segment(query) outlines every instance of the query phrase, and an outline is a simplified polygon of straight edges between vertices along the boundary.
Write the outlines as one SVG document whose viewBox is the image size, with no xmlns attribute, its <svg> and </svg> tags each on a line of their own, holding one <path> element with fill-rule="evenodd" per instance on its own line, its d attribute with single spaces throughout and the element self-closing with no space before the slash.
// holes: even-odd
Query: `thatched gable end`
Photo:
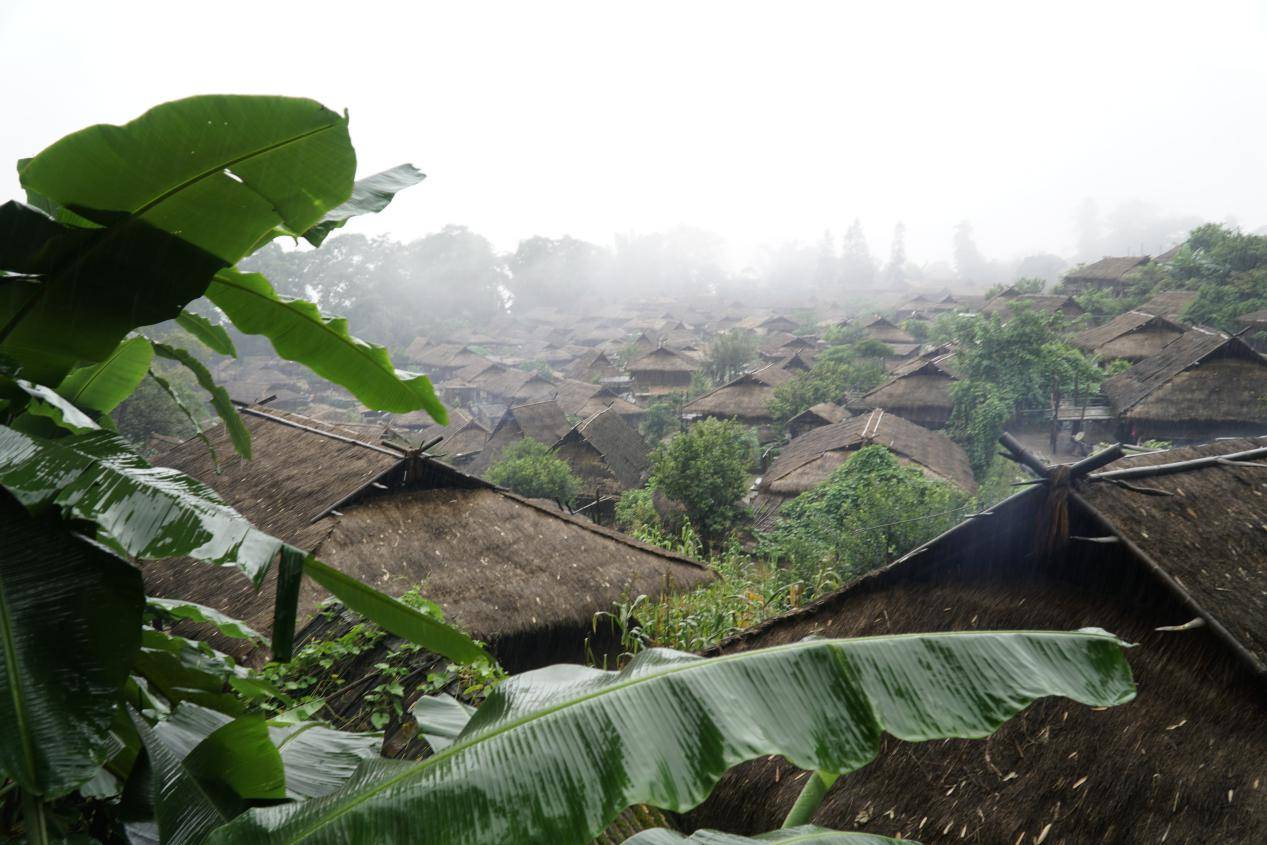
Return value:
<svg viewBox="0 0 1267 845">
<path fill-rule="evenodd" d="M 587 484 L 586 492 L 595 486 L 606 489 L 602 492 L 613 493 L 640 486 L 645 472 L 649 466 L 648 449 L 641 435 L 626 422 L 615 409 L 608 408 L 594 414 L 571 429 L 555 446 L 555 450 Z"/>
<path fill-rule="evenodd" d="M 1073 337 L 1072 343 L 1079 348 L 1094 353 L 1107 360 L 1118 359 L 1137 361 L 1160 352 L 1164 347 L 1184 334 L 1185 327 L 1165 317 L 1155 315 L 1142 309 L 1124 312 L 1105 324 L 1080 333 Z"/>
<path fill-rule="evenodd" d="M 706 417 L 735 418 L 752 425 L 768 424 L 774 422 L 768 406 L 774 397 L 775 388 L 794 377 L 794 373 L 776 364 L 770 364 L 755 371 L 746 373 L 690 402 L 683 407 L 684 414 Z"/>
</svg>

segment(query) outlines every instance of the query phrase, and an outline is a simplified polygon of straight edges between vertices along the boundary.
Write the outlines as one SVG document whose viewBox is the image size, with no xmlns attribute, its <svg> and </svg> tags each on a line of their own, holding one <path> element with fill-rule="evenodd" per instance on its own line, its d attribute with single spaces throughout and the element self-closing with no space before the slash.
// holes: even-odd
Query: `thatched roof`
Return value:
<svg viewBox="0 0 1267 845">
<path fill-rule="evenodd" d="M 823 402 L 812 406 L 793 417 L 788 422 L 789 426 L 814 422 L 823 425 L 837 423 L 850 418 L 851 414 L 844 408 L 833 403 Z"/>
<path fill-rule="evenodd" d="M 697 372 L 700 368 L 699 362 L 669 347 L 660 346 L 630 362 L 626 367 L 627 371 L 636 376 L 641 372 Z"/>
<path fill-rule="evenodd" d="M 1049 554 L 1035 542 L 1050 518 L 1046 485 L 1018 494 L 878 571 L 801 610 L 761 624 L 715 649 L 722 654 L 795 642 L 807 636 L 844 637 L 939 631 L 1105 628 L 1138 646 L 1128 652 L 1140 694 L 1130 705 L 1099 711 L 1057 698 L 1037 702 L 986 740 L 907 744 L 887 739 L 877 760 L 839 782 L 816 815 L 817 824 L 936 843 L 1038 843 L 1236 842 L 1260 839 L 1267 822 L 1262 766 L 1267 744 L 1261 717 L 1267 698 L 1259 662 L 1267 655 L 1267 548 L 1260 535 L 1267 518 L 1267 493 L 1261 469 L 1215 464 L 1177 474 L 1141 479 L 1130 487 L 1084 480 L 1074 484 L 1068 499 L 1068 531 Z M 750 833 L 776 828 L 805 781 L 778 758 L 769 758 L 728 773 L 706 804 L 690 815 L 689 825 Z M 1123 459 L 1108 470 L 1264 446 L 1260 440 L 1219 443 L 1194 449 Z"/>
<path fill-rule="evenodd" d="M 594 414 L 572 428 L 554 447 L 566 461 L 575 447 L 586 447 L 593 457 L 624 490 L 641 486 L 643 475 L 649 465 L 648 448 L 642 436 L 613 409 L 607 408 Z M 584 460 L 568 461 L 583 479 L 593 475 L 588 470 L 589 462 Z"/>
<path fill-rule="evenodd" d="M 1095 283 L 1120 283 L 1125 275 L 1136 268 L 1148 263 L 1150 259 L 1146 256 L 1129 256 L 1125 257 L 1105 257 L 1098 261 L 1074 269 L 1065 275 L 1066 281 L 1073 280 Z"/>
<path fill-rule="evenodd" d="M 396 596 L 417 585 L 470 632 L 517 655 L 518 666 L 557 661 L 562 650 L 578 653 L 593 614 L 630 595 L 693 586 L 711 577 L 704 567 L 555 509 L 544 508 L 423 456 L 409 456 L 356 440 L 337 429 L 299 416 L 246 409 L 244 418 L 254 437 L 255 461 L 226 457 L 227 437 L 221 428 L 211 432 L 223 456 L 223 474 L 216 475 L 200 441 L 190 441 L 163 455 L 161 463 L 189 473 L 215 488 L 232 506 L 258 526 L 300 547 L 316 551 L 325 562 Z M 145 570 L 150 594 L 189 599 L 236 616 L 267 635 L 271 629 L 275 573 L 271 573 L 258 593 L 238 571 L 182 560 L 153 563 Z M 325 595 L 307 581 L 300 600 L 300 624 L 311 615 Z M 216 645 L 244 657 L 243 641 L 216 641 Z M 561 642 L 563 631 L 571 632 L 577 642 Z"/>
<path fill-rule="evenodd" d="M 1198 296 L 1198 292 L 1189 290 L 1171 290 L 1158 293 L 1139 306 L 1135 310 L 1167 318 L 1174 321 L 1178 321 L 1186 310 Z"/>
<path fill-rule="evenodd" d="M 895 369 L 890 379 L 862 396 L 855 407 L 868 408 L 884 408 L 900 417 L 929 428 L 945 427 L 953 406 L 949 385 L 958 378 L 948 366 L 955 352 L 942 350 L 940 354 L 920 357 Z"/>
<path fill-rule="evenodd" d="M 891 344 L 909 345 L 916 344 L 916 339 L 911 335 L 882 316 L 878 316 L 863 326 L 863 330 L 868 338 Z"/>
<path fill-rule="evenodd" d="M 1093 352 L 1107 359 L 1123 359 L 1137 361 L 1161 351 L 1165 346 L 1186 332 L 1183 326 L 1164 317 L 1140 310 L 1133 310 L 1120 314 L 1105 324 L 1077 334 L 1070 340 L 1074 345 L 1084 350 Z"/>
<path fill-rule="evenodd" d="M 583 381 L 591 381 L 602 376 L 619 374 L 620 370 L 601 349 L 591 349 L 577 357 L 565 370 L 565 374 L 569 377 Z"/>
<path fill-rule="evenodd" d="M 926 429 L 885 410 L 877 409 L 870 413 L 811 430 L 789 442 L 762 477 L 759 488 L 760 493 L 781 497 L 795 496 L 820 484 L 855 451 L 867 445 L 880 444 L 891 450 L 902 460 L 916 466 L 935 479 L 956 485 L 969 492 L 976 491 L 976 484 L 967 455 L 960 446 L 943 434 Z"/>
<path fill-rule="evenodd" d="M 411 344 L 406 360 L 425 369 L 456 370 L 490 362 L 487 358 L 461 344 L 423 344 L 420 349 Z"/>
<path fill-rule="evenodd" d="M 1240 339 L 1204 329 L 1192 329 L 1156 354 L 1140 361 L 1127 370 L 1106 380 L 1101 387 L 1117 415 L 1129 417 L 1164 417 L 1176 420 L 1242 420 L 1267 424 L 1262 407 L 1263 396 L 1267 396 L 1267 361 Z"/>
<path fill-rule="evenodd" d="M 1240 315 L 1236 320 L 1242 324 L 1252 326 L 1267 326 L 1267 309 L 1262 309 Z"/>
<path fill-rule="evenodd" d="M 682 409 L 685 414 L 725 418 L 734 417 L 750 422 L 768 422 L 773 420 L 769 410 L 769 404 L 774 395 L 775 388 L 794 377 L 794 373 L 776 364 L 769 364 L 757 370 L 742 375 L 686 404 Z"/>
<path fill-rule="evenodd" d="M 1071 296 L 1063 295 L 1033 294 L 1019 294 L 1010 296 L 996 296 L 984 305 L 981 311 L 986 314 L 997 314 L 1002 317 L 1008 317 L 1017 306 L 1024 306 L 1039 312 L 1051 314 L 1059 313 L 1069 317 L 1077 317 L 1086 312 Z"/>
</svg>

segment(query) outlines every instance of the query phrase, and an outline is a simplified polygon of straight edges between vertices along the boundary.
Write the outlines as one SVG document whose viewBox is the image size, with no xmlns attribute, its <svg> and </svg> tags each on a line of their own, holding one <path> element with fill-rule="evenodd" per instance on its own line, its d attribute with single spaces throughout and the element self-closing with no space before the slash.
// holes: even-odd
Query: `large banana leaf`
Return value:
<svg viewBox="0 0 1267 845">
<path fill-rule="evenodd" d="M 910 840 L 899 840 L 872 834 L 834 831 L 816 826 L 801 826 L 774 831 L 754 837 L 749 837 L 708 830 L 698 831 L 689 836 L 668 829 L 658 828 L 641 832 L 626 840 L 622 845 L 760 845 L 773 842 L 783 845 L 920 845 Z"/>
<path fill-rule="evenodd" d="M 155 353 L 162 357 L 179 363 L 191 372 L 202 389 L 208 392 L 212 406 L 223 423 L 238 454 L 249 461 L 251 457 L 250 433 L 237 411 L 226 389 L 216 383 L 210 372 L 205 365 L 186 350 L 160 342 L 154 342 L 153 347 Z"/>
<path fill-rule="evenodd" d="M 155 597 L 146 597 L 147 612 L 163 618 L 199 622 L 211 625 L 221 634 L 229 638 L 249 640 L 260 643 L 264 642 L 260 634 L 239 620 L 232 618 L 213 608 L 184 600 Z"/>
<path fill-rule="evenodd" d="M 365 760 L 377 758 L 382 744 L 381 734 L 338 731 L 314 722 L 302 722 L 293 724 L 270 724 L 270 735 L 280 751 L 286 772 L 286 788 L 291 797 L 308 798 L 328 794 L 348 780 Z"/>
<path fill-rule="evenodd" d="M 217 273 L 206 296 L 225 313 L 238 329 L 248 334 L 261 334 L 267 337 L 281 357 L 303 364 L 322 377 L 346 388 L 368 407 L 399 414 L 423 408 L 440 423 L 448 420 L 428 377 L 395 369 L 385 349 L 350 335 L 345 318 L 325 318 L 315 304 L 278 295 L 263 275 L 225 270 Z"/>
<path fill-rule="evenodd" d="M 73 370 L 57 387 L 58 392 L 77 407 L 87 410 L 108 413 L 134 392 L 147 373 L 155 352 L 146 338 L 138 336 L 123 341 L 101 362 Z"/>
<path fill-rule="evenodd" d="M 281 545 L 280 541 L 254 528 L 206 485 L 175 470 L 151 467 L 119 437 L 102 431 L 47 442 L 0 425 L 0 483 L 25 506 L 33 510 L 55 505 L 71 516 L 97 523 L 102 538 L 132 556 L 152 559 L 184 555 L 217 564 L 234 564 L 255 580 L 261 579 Z"/>
<path fill-rule="evenodd" d="M 643 651 L 620 673 L 571 666 L 553 667 L 515 677 L 497 686 L 452 746 L 417 764 L 383 761 L 366 764 L 343 789 L 307 802 L 253 810 L 213 834 L 214 843 L 351 842 L 488 845 L 512 842 L 584 843 L 597 834 L 625 807 L 639 803 L 682 812 L 701 802 L 727 768 L 750 759 L 778 753 L 800 768 L 838 774 L 855 770 L 875 757 L 884 731 L 906 741 L 985 736 L 1038 697 L 1058 694 L 1089 705 L 1110 706 L 1131 700 L 1135 689 L 1118 640 L 1103 631 L 959 633 L 811 641 L 710 659 L 664 650 Z"/>
<path fill-rule="evenodd" d="M 302 235 L 312 246 L 319 246 L 332 231 L 343 226 L 349 219 L 363 214 L 376 213 L 386 208 L 397 193 L 422 181 L 426 176 L 411 164 L 406 163 L 355 182 L 351 196 L 346 202 L 328 212 L 321 221 Z"/>
<path fill-rule="evenodd" d="M 206 95 L 164 103 L 122 126 L 98 124 L 64 137 L 28 161 L 19 171 L 22 186 L 101 225 L 113 224 L 121 217 L 137 218 L 178 237 L 231 264 L 242 258 L 263 235 L 277 227 L 301 235 L 351 195 L 355 171 L 355 154 L 348 137 L 347 119 L 312 100 L 271 96 Z"/>
<path fill-rule="evenodd" d="M 0 350 L 22 366 L 21 376 L 33 382 L 56 386 L 74 366 L 103 361 L 131 330 L 175 317 L 187 303 L 203 294 L 213 274 L 226 263 L 175 236 L 137 220 L 126 220 L 103 229 L 74 228 L 52 220 L 36 209 L 13 201 L 0 205 L 0 270 L 35 277 L 38 283 L 0 285 Z"/>
<path fill-rule="evenodd" d="M 112 747 L 109 732 L 117 698 L 138 650 L 144 595 L 139 571 L 101 547 L 71 535 L 55 518 L 32 518 L 5 494 L 0 493 L 0 777 L 8 777 L 31 794 L 52 797 L 67 793 L 92 777 Z"/>
</svg>

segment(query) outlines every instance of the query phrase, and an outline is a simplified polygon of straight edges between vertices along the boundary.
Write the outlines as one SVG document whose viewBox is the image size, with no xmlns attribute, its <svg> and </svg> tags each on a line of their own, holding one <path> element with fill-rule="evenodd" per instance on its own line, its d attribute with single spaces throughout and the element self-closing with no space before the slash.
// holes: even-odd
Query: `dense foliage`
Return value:
<svg viewBox="0 0 1267 845">
<path fill-rule="evenodd" d="M 769 409 L 776 420 L 785 421 L 814 405 L 824 402 L 841 403 L 848 392 L 866 392 L 884 382 L 885 374 L 882 361 L 889 353 L 887 347 L 876 341 L 863 339 L 850 343 L 831 346 L 820 354 L 810 370 L 799 374 L 776 388 Z"/>
<path fill-rule="evenodd" d="M 571 502 L 577 494 L 581 482 L 573 473 L 566 462 L 553 453 L 550 447 L 530 437 L 524 437 L 508 446 L 487 472 L 487 479 L 524 497 L 550 499 L 566 504 Z"/>
<path fill-rule="evenodd" d="M 739 516 L 739 501 L 748 489 L 749 469 L 754 464 L 756 441 L 750 430 L 735 420 L 703 419 L 660 446 L 653 452 L 651 483 L 668 497 L 682 505 L 689 521 L 701 535 L 706 549 L 723 536 Z"/>
<path fill-rule="evenodd" d="M 715 385 L 724 383 L 740 375 L 757 356 L 757 346 L 756 337 L 750 333 L 738 330 L 731 330 L 717 335 L 709 345 L 704 364 L 704 371 Z"/>
<path fill-rule="evenodd" d="M 1207 224 L 1193 230 L 1184 248 L 1168 268 L 1168 286 L 1196 290 L 1199 294 L 1184 316 L 1194 323 L 1213 326 L 1231 332 L 1238 332 L 1246 327 L 1236 319 L 1242 315 L 1267 308 L 1267 236 L 1248 234 L 1217 224 Z"/>
</svg>

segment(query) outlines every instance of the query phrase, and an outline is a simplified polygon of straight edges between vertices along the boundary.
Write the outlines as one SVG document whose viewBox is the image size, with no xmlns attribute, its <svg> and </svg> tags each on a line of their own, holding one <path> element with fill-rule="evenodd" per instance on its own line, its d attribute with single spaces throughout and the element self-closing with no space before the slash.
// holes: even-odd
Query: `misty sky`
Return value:
<svg viewBox="0 0 1267 845">
<path fill-rule="evenodd" d="M 336 109 L 349 108 L 363 174 L 411 160 L 430 176 L 383 215 L 349 228 L 412 238 L 451 222 L 470 225 L 507 250 L 529 234 L 572 235 L 610 244 L 613 232 L 651 231 L 686 222 L 728 237 L 739 262 L 757 245 L 794 237 L 814 242 L 828 226 L 838 234 L 860 216 L 875 252 L 884 256 L 895 220 L 907 222 L 909 256 L 920 262 L 949 257 L 953 223 L 969 218 L 986 253 L 1002 258 L 1043 250 L 1071 253 L 1075 207 L 1091 196 L 1106 210 L 1126 198 L 1255 229 L 1267 223 L 1267 2 L 766 2 L 306 2 L 114 2 L 3 0 L 0 4 L 0 58 L 7 115 L 0 133 L 0 159 L 12 161 L 92 122 L 124 122 L 157 102 L 199 92 L 278 93 L 313 97 Z M 10 170 L 0 197 L 20 195 Z"/>
</svg>

